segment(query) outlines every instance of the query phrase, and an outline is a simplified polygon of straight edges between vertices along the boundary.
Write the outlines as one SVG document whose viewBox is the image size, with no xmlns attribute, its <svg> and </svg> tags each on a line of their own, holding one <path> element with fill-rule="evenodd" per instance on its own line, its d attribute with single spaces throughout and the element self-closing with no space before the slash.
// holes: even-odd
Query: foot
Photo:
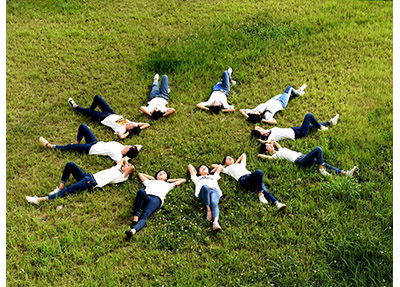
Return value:
<svg viewBox="0 0 400 287">
<path fill-rule="evenodd" d="M 324 168 L 320 168 L 319 171 L 322 175 L 326 176 L 330 176 L 331 174 L 327 172 Z"/>
<path fill-rule="evenodd" d="M 232 77 L 232 71 L 233 71 L 231 67 L 229 67 L 227 71 L 230 78 Z"/>
<path fill-rule="evenodd" d="M 159 75 L 160 74 L 156 73 L 153 80 L 154 82 L 158 82 L 159 80 Z"/>
<path fill-rule="evenodd" d="M 212 226 L 213 231 L 217 231 L 222 229 L 218 222 L 213 222 L 213 228 Z"/>
<path fill-rule="evenodd" d="M 39 141 L 45 148 L 49 147 L 49 143 L 48 142 L 45 138 L 41 137 L 40 136 Z"/>
<path fill-rule="evenodd" d="M 127 239 L 129 239 L 133 237 L 133 236 L 136 232 L 136 230 L 134 229 L 130 229 L 132 230 L 126 230 L 125 233 L 127 237 Z"/>
<path fill-rule="evenodd" d="M 304 91 L 307 86 L 307 84 L 304 84 L 296 91 L 300 94 L 298 95 L 303 95 L 306 93 Z"/>
<path fill-rule="evenodd" d="M 59 191 L 58 187 L 57 186 L 54 190 L 49 193 L 49 195 L 52 195 L 58 193 Z"/>
<path fill-rule="evenodd" d="M 321 125 L 319 129 L 317 130 L 320 131 L 324 131 L 328 130 L 328 127 L 324 126 Z"/>
<path fill-rule="evenodd" d="M 213 220 L 212 219 L 212 211 L 211 210 L 207 210 L 206 216 L 206 220 L 209 221 Z"/>
<path fill-rule="evenodd" d="M 168 94 L 170 94 L 171 90 L 172 89 L 168 88 Z"/>
<path fill-rule="evenodd" d="M 275 205 L 277 209 L 277 210 L 282 211 L 284 211 L 286 208 L 286 204 L 280 203 L 278 200 L 275 204 Z"/>
<path fill-rule="evenodd" d="M 335 125 L 337 124 L 339 118 L 339 114 L 335 114 L 337 115 L 333 118 L 329 120 L 330 124 Z"/>
<path fill-rule="evenodd" d="M 72 108 L 76 108 L 77 106 L 77 105 L 74 100 L 70 97 L 68 100 L 68 102 L 71 106 Z"/>
<path fill-rule="evenodd" d="M 260 202 L 264 204 L 268 204 L 268 201 L 262 193 L 259 197 Z"/>
<path fill-rule="evenodd" d="M 233 80 L 231 80 L 230 83 L 231 86 L 235 85 L 237 82 Z"/>
<path fill-rule="evenodd" d="M 351 177 L 353 177 L 354 174 L 357 169 L 357 166 L 354 166 L 353 169 L 350 170 L 346 172 L 346 176 Z"/>
<path fill-rule="evenodd" d="M 37 196 L 29 197 L 31 196 L 26 196 L 26 200 L 31 203 L 38 205 L 39 205 L 38 197 Z"/>
</svg>

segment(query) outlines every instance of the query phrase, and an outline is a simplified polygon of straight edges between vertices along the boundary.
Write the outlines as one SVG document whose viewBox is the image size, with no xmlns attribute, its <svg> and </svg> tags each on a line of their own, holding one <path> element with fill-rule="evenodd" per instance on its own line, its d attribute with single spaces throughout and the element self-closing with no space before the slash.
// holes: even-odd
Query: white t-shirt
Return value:
<svg viewBox="0 0 400 287">
<path fill-rule="evenodd" d="M 159 97 L 156 97 L 154 98 L 148 102 L 148 106 L 146 108 L 149 113 L 151 113 L 153 112 L 155 108 L 157 108 L 163 113 L 165 113 L 167 111 L 167 107 L 166 106 L 168 103 L 168 101 L 163 98 Z"/>
<path fill-rule="evenodd" d="M 295 140 L 295 133 L 293 129 L 291 128 L 283 128 L 275 127 L 269 130 L 271 132 L 268 138 L 268 140 L 273 140 L 277 141 L 285 139 L 288 139 Z"/>
<path fill-rule="evenodd" d="M 175 183 L 169 183 L 165 181 L 161 180 L 152 180 L 146 179 L 143 183 L 146 187 L 145 191 L 147 195 L 153 195 L 159 197 L 161 201 L 161 205 L 160 207 L 163 205 L 165 197 L 170 190 L 175 187 Z"/>
<path fill-rule="evenodd" d="M 129 175 L 125 178 L 123 173 L 121 171 L 121 165 L 117 165 L 113 167 L 105 170 L 103 170 L 94 174 L 93 175 L 97 183 L 98 184 L 94 187 L 100 187 L 100 188 L 112 182 L 113 183 L 119 183 L 125 181 L 129 178 Z"/>
<path fill-rule="evenodd" d="M 225 93 L 221 91 L 213 91 L 208 101 L 204 102 L 202 102 L 199 104 L 206 107 L 211 105 L 214 101 L 218 101 L 223 107 L 223 109 L 229 109 L 233 107 L 227 103 L 227 97 Z"/>
<path fill-rule="evenodd" d="M 91 147 L 89 151 L 89 155 L 99 155 L 108 156 L 115 161 L 119 161 L 121 160 L 123 156 L 121 152 L 125 147 L 125 146 L 119 143 L 114 141 L 108 142 L 99 141 Z"/>
<path fill-rule="evenodd" d="M 246 165 L 246 164 L 242 163 L 236 163 L 224 168 L 223 169 L 222 171 L 226 174 L 227 174 L 233 177 L 237 180 L 239 180 L 240 177 L 244 175 L 251 174 L 251 172 L 247 170 Z"/>
<path fill-rule="evenodd" d="M 136 125 L 139 123 L 132 122 L 128 120 L 123 118 L 123 116 L 114 114 L 112 114 L 105 118 L 101 123 L 113 129 L 115 134 L 118 134 L 118 132 L 126 133 L 126 124 L 131 123 L 132 123 Z"/>
<path fill-rule="evenodd" d="M 212 188 L 216 189 L 219 193 L 220 196 L 222 196 L 222 191 L 221 191 L 217 181 L 221 178 L 219 174 L 216 174 L 212 175 L 203 175 L 197 176 L 195 175 L 191 176 L 191 180 L 194 182 L 195 186 L 195 195 L 197 198 L 203 185 L 207 185 L 211 188 Z"/>
<path fill-rule="evenodd" d="M 275 113 L 279 111 L 284 109 L 282 106 L 281 102 L 275 99 L 271 99 L 266 102 L 259 105 L 255 108 L 251 110 L 247 110 L 247 113 L 262 112 L 263 112 L 266 110 L 268 110 L 268 112 L 265 112 L 264 117 L 265 120 L 272 120 Z"/>
<path fill-rule="evenodd" d="M 302 153 L 293 151 L 287 148 L 280 148 L 277 153 L 273 154 L 272 157 L 276 159 L 286 159 L 291 162 L 294 162 L 298 157 L 302 155 Z"/>
</svg>

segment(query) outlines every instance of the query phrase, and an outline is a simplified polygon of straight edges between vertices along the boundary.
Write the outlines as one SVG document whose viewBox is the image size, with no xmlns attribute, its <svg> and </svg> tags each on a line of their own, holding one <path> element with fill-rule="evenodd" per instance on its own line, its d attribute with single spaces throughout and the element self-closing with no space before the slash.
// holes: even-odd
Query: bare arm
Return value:
<svg viewBox="0 0 400 287">
<path fill-rule="evenodd" d="M 276 120 L 272 118 L 273 119 L 268 120 L 262 119 L 261 121 L 265 123 L 272 124 L 277 124 L 277 121 Z"/>
<path fill-rule="evenodd" d="M 186 179 L 180 178 L 176 178 L 178 179 L 170 179 L 166 182 L 173 183 L 175 183 L 175 186 L 178 186 L 186 182 Z"/>
<path fill-rule="evenodd" d="M 209 108 L 201 105 L 202 104 L 197 104 L 196 107 L 204 110 L 209 110 Z"/>
<path fill-rule="evenodd" d="M 223 168 L 223 167 L 222 165 L 218 165 L 214 167 L 211 171 L 211 172 L 215 172 L 213 173 L 219 175 Z"/>
<path fill-rule="evenodd" d="M 189 163 L 188 168 L 189 172 L 191 176 L 197 175 L 195 174 L 197 173 L 194 167 L 190 164 Z"/>
<path fill-rule="evenodd" d="M 128 163 L 129 158 L 125 156 L 125 157 L 122 158 L 122 159 L 117 162 L 117 165 L 121 165 L 122 166 L 127 163 Z"/>
<path fill-rule="evenodd" d="M 175 112 L 176 110 L 173 108 L 168 108 L 167 110 L 163 115 L 163 117 L 165 117 Z"/>
<path fill-rule="evenodd" d="M 151 113 L 149 113 L 146 106 L 141 106 L 140 108 L 140 112 L 141 111 L 146 114 L 146 115 L 151 116 Z"/>
<path fill-rule="evenodd" d="M 135 145 L 138 151 L 140 151 L 142 147 L 142 145 Z"/>
<path fill-rule="evenodd" d="M 245 109 L 240 109 L 239 112 L 244 116 L 247 118 L 248 118 L 248 116 Z"/>
<path fill-rule="evenodd" d="M 148 179 L 151 180 L 155 180 L 154 177 L 151 176 L 143 173 L 139 173 L 138 175 L 139 179 L 143 182 Z"/>
<path fill-rule="evenodd" d="M 227 109 L 222 109 L 222 112 L 234 112 L 235 110 L 233 106 L 231 108 Z"/>
<path fill-rule="evenodd" d="M 275 159 L 271 156 L 270 156 L 263 154 L 258 154 L 257 156 L 261 158 L 268 159 Z"/>
<path fill-rule="evenodd" d="M 271 144 L 275 146 L 278 150 L 282 148 L 280 144 L 278 144 L 275 140 L 271 140 Z"/>
<path fill-rule="evenodd" d="M 245 153 L 243 153 L 238 159 L 236 162 L 237 163 L 243 162 L 241 163 L 246 164 L 246 160 L 247 158 Z"/>
<path fill-rule="evenodd" d="M 150 127 L 150 124 L 146 123 L 138 123 L 138 125 L 142 130 L 146 128 Z"/>
<path fill-rule="evenodd" d="M 118 136 L 120 139 L 124 139 L 129 136 L 129 132 L 121 133 L 123 132 L 118 132 Z"/>
</svg>

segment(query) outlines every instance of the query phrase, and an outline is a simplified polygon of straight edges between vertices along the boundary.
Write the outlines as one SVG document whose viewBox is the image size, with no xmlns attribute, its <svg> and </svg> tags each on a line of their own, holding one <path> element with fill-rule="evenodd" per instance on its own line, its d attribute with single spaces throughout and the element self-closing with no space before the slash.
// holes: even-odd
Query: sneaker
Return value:
<svg viewBox="0 0 400 287">
<path fill-rule="evenodd" d="M 297 91 L 300 95 L 304 95 L 306 93 L 304 91 L 307 86 L 307 84 L 303 84 Z"/>
<path fill-rule="evenodd" d="M 212 211 L 211 210 L 209 211 L 207 210 L 206 216 L 206 220 L 209 221 L 213 220 L 212 219 Z"/>
<path fill-rule="evenodd" d="M 232 86 L 236 84 L 237 82 L 233 80 L 231 80 L 230 85 Z"/>
<path fill-rule="evenodd" d="M 70 97 L 68 100 L 68 103 L 72 106 L 70 107 L 74 108 L 76 107 L 73 107 L 77 105 L 74 100 Z"/>
<path fill-rule="evenodd" d="M 346 172 L 346 176 L 351 177 L 353 177 L 354 174 L 357 169 L 357 166 L 354 166 L 353 169 L 350 170 Z"/>
<path fill-rule="evenodd" d="M 330 120 L 330 122 L 332 125 L 336 125 L 338 121 L 339 117 L 339 114 L 336 114 L 336 116 Z"/>
<path fill-rule="evenodd" d="M 212 226 L 213 231 L 218 231 L 222 229 L 218 222 L 213 222 L 213 228 Z"/>
<path fill-rule="evenodd" d="M 231 67 L 229 67 L 227 71 L 230 78 L 232 78 L 232 71 L 233 71 Z"/>
<path fill-rule="evenodd" d="M 324 168 L 320 168 L 322 169 L 319 169 L 319 171 L 322 175 L 326 176 L 330 176 L 331 174 L 327 172 Z"/>
<path fill-rule="evenodd" d="M 39 141 L 45 148 L 47 148 L 49 143 L 48 142 L 45 138 L 41 137 L 40 136 Z"/>
<path fill-rule="evenodd" d="M 324 126 L 320 125 L 322 126 L 317 130 L 320 131 L 324 131 L 328 130 L 328 127 Z"/>
<path fill-rule="evenodd" d="M 159 75 L 160 74 L 156 73 L 153 80 L 154 82 L 158 82 L 159 80 Z"/>
<path fill-rule="evenodd" d="M 282 211 L 284 211 L 286 208 L 286 204 L 280 203 L 278 200 L 275 205 L 277 209 L 277 210 Z"/>
<path fill-rule="evenodd" d="M 259 196 L 259 198 L 260 202 L 264 204 L 268 204 L 268 201 L 263 194 Z"/>
<path fill-rule="evenodd" d="M 168 94 L 172 91 L 170 90 L 172 89 L 168 88 Z"/>
<path fill-rule="evenodd" d="M 31 196 L 26 196 L 26 200 L 31 203 L 38 205 L 39 203 L 38 198 L 37 196 L 29 197 Z"/>
<path fill-rule="evenodd" d="M 129 239 L 133 237 L 133 234 L 131 230 L 126 230 L 125 233 L 127 237 L 127 239 Z"/>
<path fill-rule="evenodd" d="M 131 229 L 133 229 L 136 225 L 138 222 L 139 221 L 132 221 L 131 225 L 130 226 Z"/>
<path fill-rule="evenodd" d="M 49 195 L 52 195 L 58 193 L 59 191 L 58 187 L 57 186 L 54 190 L 49 193 Z"/>
</svg>

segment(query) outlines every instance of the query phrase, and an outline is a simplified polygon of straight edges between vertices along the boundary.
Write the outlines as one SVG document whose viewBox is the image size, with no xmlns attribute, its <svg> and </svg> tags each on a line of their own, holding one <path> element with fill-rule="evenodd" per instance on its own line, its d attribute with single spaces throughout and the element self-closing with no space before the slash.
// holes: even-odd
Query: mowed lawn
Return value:
<svg viewBox="0 0 400 287">
<path fill-rule="evenodd" d="M 7 4 L 7 184 L 7 286 L 392 286 L 393 236 L 392 180 L 393 124 L 393 1 L 301 1 L 297 0 L 243 1 L 177 0 L 145 1 L 9 0 Z M 88 124 L 101 141 L 118 140 L 110 129 L 72 110 L 66 101 L 71 96 L 81 106 L 89 106 L 95 94 L 102 95 L 116 112 L 131 120 L 149 122 L 152 127 L 122 143 L 144 145 L 140 155 L 133 160 L 139 172 L 152 175 L 161 168 L 168 170 L 172 176 L 189 178 L 186 166 L 219 163 L 226 154 L 236 158 L 245 151 L 249 170 L 261 169 L 265 173 L 264 181 L 271 193 L 288 206 L 287 214 L 277 213 L 273 207 L 261 204 L 255 194 L 242 189 L 233 178 L 222 174 L 219 184 L 225 196 L 220 201 L 220 223 L 224 231 L 214 234 L 206 221 L 204 205 L 194 197 L 194 185 L 191 181 L 174 189 L 167 195 L 164 207 L 149 219 L 146 226 L 128 242 L 124 233 L 132 219 L 133 202 L 138 189 L 143 187 L 136 174 L 125 183 L 75 194 L 36 206 L 24 200 L 27 195 L 44 196 L 58 185 L 65 164 L 71 160 L 91 174 L 114 165 L 110 158 L 47 150 L 39 145 L 38 138 L 42 135 L 52 143 L 65 144 L 73 142 L 80 123 Z M 340 113 L 338 125 L 296 141 L 280 141 L 282 146 L 305 153 L 318 146 L 323 148 L 325 161 L 346 170 L 357 164 L 359 168 L 354 178 L 338 176 L 324 177 L 313 167 L 302 169 L 287 161 L 268 161 L 257 158 L 259 143 L 249 137 L 254 126 L 238 113 L 213 115 L 195 108 L 196 103 L 207 100 L 212 87 L 228 67 L 233 67 L 233 79 L 238 82 L 231 90 L 230 102 L 237 108 L 252 108 L 285 90 L 289 84 L 296 88 L 307 82 L 306 95 L 293 98 L 286 109 L 276 115 L 279 127 L 299 126 L 305 114 L 311 112 L 322 122 Z M 171 91 L 169 105 L 178 111 L 166 119 L 154 121 L 138 111 L 140 106 L 146 104 L 154 73 L 169 75 Z"/>
</svg>

